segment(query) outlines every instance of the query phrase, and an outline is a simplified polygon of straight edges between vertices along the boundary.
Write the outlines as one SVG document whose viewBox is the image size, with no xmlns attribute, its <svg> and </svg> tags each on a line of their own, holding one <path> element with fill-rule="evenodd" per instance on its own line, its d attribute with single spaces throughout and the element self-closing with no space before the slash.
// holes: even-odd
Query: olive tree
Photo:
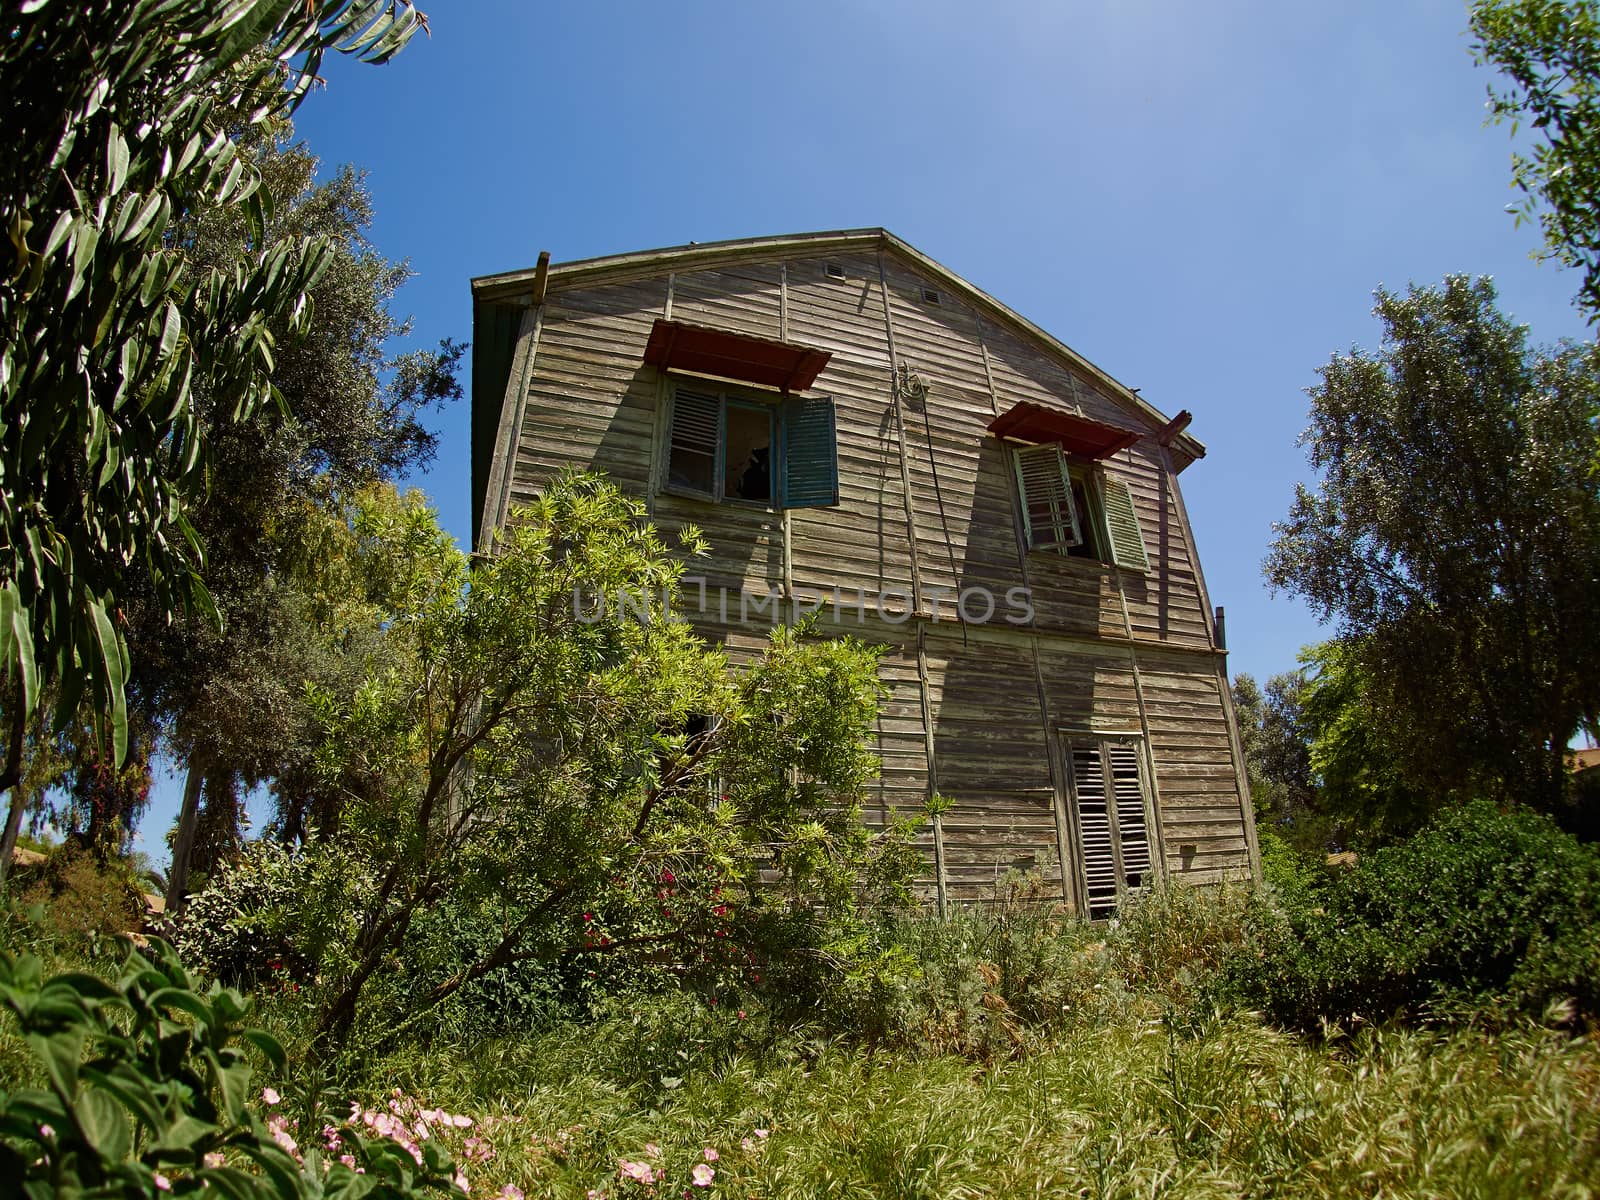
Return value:
<svg viewBox="0 0 1600 1200">
<path fill-rule="evenodd" d="M 1332 358 L 1311 390 L 1311 423 L 1301 439 L 1319 479 L 1313 487 L 1301 485 L 1264 565 L 1271 584 L 1304 597 L 1324 620 L 1336 620 L 1343 643 L 1339 675 L 1361 679 L 1362 705 L 1404 752 L 1402 767 L 1412 785 L 1435 796 L 1481 786 L 1503 787 L 1546 809 L 1561 803 L 1566 783 L 1565 749 L 1576 732 L 1600 727 L 1600 482 L 1596 421 L 1600 408 L 1600 349 L 1593 345 L 1529 346 L 1527 331 L 1500 313 L 1491 281 L 1457 276 L 1436 287 L 1376 293 L 1383 338 L 1376 354 L 1358 349 Z"/>
</svg>

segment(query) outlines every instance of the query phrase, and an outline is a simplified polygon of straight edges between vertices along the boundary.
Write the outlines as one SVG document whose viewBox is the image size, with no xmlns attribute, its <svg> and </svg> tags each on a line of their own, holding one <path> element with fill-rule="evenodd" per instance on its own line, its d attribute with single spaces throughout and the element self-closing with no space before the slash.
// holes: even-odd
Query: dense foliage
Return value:
<svg viewBox="0 0 1600 1200">
<path fill-rule="evenodd" d="M 1453 276 L 1441 287 L 1377 293 L 1384 340 L 1378 354 L 1358 350 L 1331 359 L 1313 389 L 1311 423 L 1302 439 L 1319 480 L 1314 489 L 1302 485 L 1265 563 L 1271 584 L 1304 597 L 1321 617 L 1338 619 L 1347 666 L 1361 678 L 1362 704 L 1393 747 L 1404 748 L 1394 763 L 1412 788 L 1436 798 L 1493 787 L 1547 809 L 1562 804 L 1567 783 L 1566 748 L 1576 731 L 1600 729 L 1600 607 L 1593 602 L 1600 579 L 1600 462 L 1596 455 L 1595 413 L 1600 410 L 1600 349 L 1589 345 L 1533 350 L 1525 332 L 1499 312 L 1492 283 Z"/>
<path fill-rule="evenodd" d="M 1577 303 L 1594 319 L 1600 318 L 1600 6 L 1593 0 L 1476 0 L 1471 9 L 1471 30 L 1478 60 L 1496 68 L 1510 81 L 1503 89 L 1490 88 L 1491 121 L 1509 122 L 1514 136 L 1525 123 L 1536 139 L 1530 154 L 1514 153 L 1512 182 L 1527 198 L 1516 211 L 1519 220 L 1537 217 L 1545 235 L 1545 255 L 1584 272 Z"/>
<path fill-rule="evenodd" d="M 1258 823 L 1299 853 L 1319 858 L 1321 853 L 1370 848 L 1413 833 L 1448 796 L 1419 790 L 1408 778 L 1408 750 L 1403 738 L 1384 721 L 1357 644 L 1336 639 L 1303 648 L 1298 671 L 1273 676 L 1264 694 L 1247 674 L 1235 679 L 1234 696 Z"/>
<path fill-rule="evenodd" d="M 772 1030 L 753 1011 L 744 1022 L 647 1002 L 602 1020 L 561 1025 L 540 1034 L 473 1046 L 471 1053 L 413 1053 L 372 1064 L 374 1083 L 497 1120 L 487 1139 L 494 1156 L 474 1181 L 550 1197 L 646 1197 L 638 1168 L 648 1169 L 657 1195 L 884 1198 L 1082 1196 L 1111 1198 L 1272 1196 L 1320 1200 L 1332 1196 L 1525 1198 L 1585 1194 L 1600 1175 L 1600 1102 L 1592 1083 L 1600 1055 L 1593 1041 L 1540 1030 L 1443 1034 L 1394 1030 L 1320 1047 L 1242 1015 L 1179 1030 L 1145 1005 L 1109 1011 L 1018 1057 L 989 1062 L 818 1039 L 809 1030 Z"/>
<path fill-rule="evenodd" d="M 230 262 L 252 248 L 314 239 L 329 248 L 326 265 L 307 293 L 312 306 L 304 337 L 273 327 L 278 346 L 270 378 L 283 403 L 238 421 L 204 392 L 195 397 L 210 455 L 211 490 L 191 515 L 207 551 L 206 582 L 222 624 L 194 617 L 170 618 L 146 580 L 135 581 L 128 605 L 133 703 L 192 776 L 174 853 L 169 899 L 181 904 L 191 870 L 206 875 L 239 844 L 243 792 L 268 781 L 292 808 L 305 789 L 315 727 L 303 696 L 305 679 L 338 691 L 354 685 L 315 634 L 305 611 L 318 582 L 315 571 L 304 571 L 303 547 L 322 508 L 372 482 L 424 465 L 434 452 L 434 437 L 420 422 L 425 408 L 460 396 L 454 372 L 463 347 L 447 342 L 437 351 L 392 352 L 410 329 L 389 307 L 409 271 L 378 253 L 366 239 L 374 210 L 361 174 L 348 166 L 317 182 L 318 161 L 282 125 L 249 144 L 247 157 L 271 203 L 265 227 L 254 233 L 237 209 L 211 208 L 188 213 L 174 226 L 172 241 L 187 265 L 199 270 Z"/>
<path fill-rule="evenodd" d="M 20 685 L 0 789 L 17 782 L 25 719 L 57 682 L 57 713 L 69 719 L 86 691 L 107 721 L 116 766 L 126 743 L 125 685 L 130 665 L 117 611 L 127 571 L 140 564 L 165 612 L 208 604 L 190 508 L 205 488 L 207 457 L 195 396 L 200 391 L 233 419 L 272 404 L 273 328 L 304 329 L 307 290 L 326 264 L 327 247 L 313 239 L 258 246 L 224 264 L 191 270 L 166 240 L 173 221 L 193 209 L 234 206 L 258 235 L 267 218 L 251 168 L 230 133 L 270 123 L 298 103 L 330 48 L 381 62 L 400 48 L 422 20 L 410 4 L 353 4 L 346 0 L 236 0 L 221 6 L 196 0 L 43 1 L 10 7 L 0 36 L 0 124 L 19 135 L 0 173 L 0 361 L 0 663 Z"/>
<path fill-rule="evenodd" d="M 1595 857 L 1536 816 L 1479 806 L 1415 839 L 1416 855 L 1374 854 L 1338 882 L 1312 871 L 1266 891 L 1167 888 L 1143 896 L 1110 925 L 1089 925 L 1041 904 L 1024 882 L 1003 887 L 984 909 L 882 916 L 861 927 L 880 952 L 873 983 L 816 992 L 806 1005 L 746 982 L 714 993 L 614 974 L 603 992 L 527 1005 L 492 1038 L 444 1019 L 392 1040 L 388 1052 L 331 1054 L 313 1048 L 316 978 L 272 972 L 252 985 L 262 1017 L 290 1048 L 288 1071 L 231 1136 L 266 1136 L 294 1165 L 293 1180 L 258 1165 L 242 1147 L 222 1152 L 248 1196 L 343 1184 L 336 1157 L 347 1153 L 381 1187 L 470 1181 L 473 1194 L 629 1197 L 682 1192 L 772 1195 L 1014 1195 L 1034 1187 L 1132 1196 L 1158 1178 L 1181 1194 L 1323 1196 L 1380 1187 L 1389 1195 L 1543 1195 L 1592 1186 L 1600 1172 L 1595 1043 L 1530 1023 L 1529 1017 L 1569 1025 L 1594 1009 Z M 124 1174 L 160 1171 L 176 1193 L 198 1186 L 190 1160 L 157 1162 L 138 1148 L 113 1169 Z M 45 1084 L 42 1071 L 18 1078 L 19 1039 L 0 1023 L 0 1097 Z M 1283 1016 L 1323 1037 L 1302 1038 L 1262 1022 L 1262 981 L 1276 994 L 1317 999 Z M 1394 1024 L 1351 1034 L 1393 1008 L 1408 1017 L 1494 1027 L 1430 1033 Z M 299 888 L 302 863 L 268 850 L 258 876 Z M 7 936 L 65 949 L 70 943 L 10 926 Z M 45 1158 L 33 1126 L 15 1126 L 25 1152 Z M 1351 981 L 1360 975 L 1381 984 L 1367 997 Z M 1394 1003 L 1396 981 L 1418 999 Z M 405 1011 L 385 994 L 385 1013 Z"/>
<path fill-rule="evenodd" d="M 1553 1005 L 1568 1021 L 1600 1017 L 1600 851 L 1565 834 L 1548 818 L 1517 807 L 1505 810 L 1481 801 L 1448 810 L 1410 840 L 1377 851 L 1334 880 L 1291 889 L 1282 905 L 1259 908 L 1254 953 L 1234 965 L 1247 997 L 1280 1020 L 1313 1030 L 1325 1021 L 1383 1020 L 1399 1013 L 1416 1017 L 1462 1011 L 1495 1011 L 1539 1018 Z"/>
</svg>

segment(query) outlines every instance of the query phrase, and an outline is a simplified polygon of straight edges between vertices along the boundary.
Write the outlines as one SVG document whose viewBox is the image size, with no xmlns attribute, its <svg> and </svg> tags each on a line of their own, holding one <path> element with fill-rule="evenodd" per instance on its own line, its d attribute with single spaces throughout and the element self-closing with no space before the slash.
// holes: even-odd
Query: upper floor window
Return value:
<svg viewBox="0 0 1600 1200">
<path fill-rule="evenodd" d="M 839 503 L 835 411 L 830 397 L 774 396 L 674 380 L 670 391 L 662 491 L 714 501 L 741 501 L 777 508 L 824 507 Z"/>
<path fill-rule="evenodd" d="M 1029 550 L 1052 550 L 1065 555 L 1109 562 L 1132 570 L 1149 571 L 1149 562 L 1136 509 L 1125 482 L 1068 460 L 1057 443 L 1013 449 L 1013 462 L 1021 504 L 1025 541 Z"/>
</svg>

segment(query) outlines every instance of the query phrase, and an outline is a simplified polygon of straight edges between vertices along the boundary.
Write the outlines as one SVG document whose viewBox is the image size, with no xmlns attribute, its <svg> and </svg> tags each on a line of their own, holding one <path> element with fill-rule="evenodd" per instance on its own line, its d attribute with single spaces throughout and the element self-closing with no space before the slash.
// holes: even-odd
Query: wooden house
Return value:
<svg viewBox="0 0 1600 1200">
<path fill-rule="evenodd" d="M 486 551 L 510 511 L 562 468 L 598 469 L 645 500 L 662 530 L 693 523 L 711 540 L 684 614 L 737 658 L 758 651 L 773 621 L 817 610 L 820 627 L 886 644 L 878 744 L 883 766 L 868 819 L 941 795 L 949 804 L 925 832 L 928 893 L 941 904 L 987 898 L 1010 870 L 1036 871 L 1062 899 L 1095 918 L 1110 915 L 1124 892 L 1165 875 L 1206 882 L 1259 873 L 1254 826 L 1224 662 L 1178 479 L 1205 451 L 1186 431 L 1188 413 L 1168 417 L 1040 328 L 886 231 L 873 229 L 698 244 L 537 267 L 474 279 L 473 462 L 474 539 Z"/>
</svg>

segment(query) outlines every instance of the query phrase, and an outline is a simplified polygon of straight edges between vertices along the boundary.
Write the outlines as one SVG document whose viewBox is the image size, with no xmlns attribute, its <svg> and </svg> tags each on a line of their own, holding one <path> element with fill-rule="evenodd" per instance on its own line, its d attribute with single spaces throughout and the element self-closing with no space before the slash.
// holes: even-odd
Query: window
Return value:
<svg viewBox="0 0 1600 1200">
<path fill-rule="evenodd" d="M 1110 562 L 1129 569 L 1148 571 L 1149 563 L 1136 510 L 1126 484 L 1086 465 L 1070 462 L 1057 442 L 1014 449 L 1013 461 L 1021 505 L 1025 542 L 1029 550 L 1052 550 L 1065 555 Z"/>
<path fill-rule="evenodd" d="M 771 396 L 674 382 L 668 407 L 663 491 L 709 500 L 751 503 L 770 507 L 793 508 L 830 506 L 838 503 L 837 445 L 834 406 L 830 397 Z"/>
<path fill-rule="evenodd" d="M 1079 880 L 1087 914 L 1092 920 L 1112 917 L 1122 896 L 1153 882 L 1154 866 L 1146 803 L 1142 743 L 1132 736 L 1121 738 L 1069 738 L 1067 744 L 1070 802 L 1080 845 Z"/>
</svg>

